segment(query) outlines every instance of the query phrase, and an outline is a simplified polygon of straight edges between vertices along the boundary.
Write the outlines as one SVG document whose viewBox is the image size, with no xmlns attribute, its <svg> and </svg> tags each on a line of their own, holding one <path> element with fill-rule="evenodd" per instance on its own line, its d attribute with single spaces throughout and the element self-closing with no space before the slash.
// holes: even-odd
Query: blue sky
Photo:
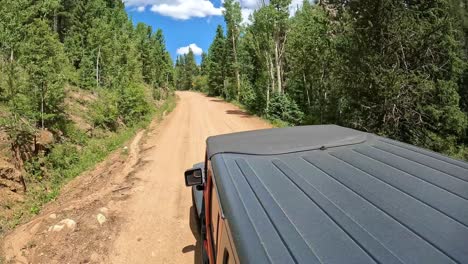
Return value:
<svg viewBox="0 0 468 264">
<path fill-rule="evenodd" d="M 201 58 L 201 52 L 207 52 L 215 34 L 216 28 L 219 24 L 224 25 L 224 20 L 222 14 L 222 0 L 124 0 L 126 7 L 128 13 L 134 23 L 143 22 L 151 26 L 155 32 L 159 27 L 163 30 L 166 41 L 167 48 L 174 59 L 179 55 L 188 52 L 189 45 L 196 55 L 199 63 Z M 260 4 L 261 0 L 238 0 L 241 5 L 243 18 L 246 23 L 248 17 Z M 292 9 L 304 0 L 292 0 Z"/>
<path fill-rule="evenodd" d="M 168 51 L 169 51 L 174 59 L 176 58 L 178 49 L 189 46 L 191 44 L 195 44 L 204 51 L 207 51 L 214 37 L 217 25 L 220 24 L 224 25 L 224 20 L 222 16 L 193 17 L 185 20 L 178 19 L 156 13 L 147 8 L 142 12 L 133 7 L 127 7 L 127 11 L 129 15 L 134 23 L 142 22 L 153 27 L 154 31 L 160 28 L 163 30 Z M 218 7 L 221 5 L 220 0 L 213 1 L 214 6 Z M 198 60 L 199 62 L 201 57 L 197 55 Z"/>
</svg>

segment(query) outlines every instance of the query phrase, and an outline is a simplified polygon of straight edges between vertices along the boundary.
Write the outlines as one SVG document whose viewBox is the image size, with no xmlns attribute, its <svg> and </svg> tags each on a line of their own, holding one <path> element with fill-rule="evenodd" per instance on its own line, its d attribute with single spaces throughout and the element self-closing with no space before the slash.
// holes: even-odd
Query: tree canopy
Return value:
<svg viewBox="0 0 468 264">
<path fill-rule="evenodd" d="M 355 1 L 337 0 L 305 1 L 295 14 L 291 16 L 288 0 L 267 1 L 253 13 L 248 24 L 241 25 L 239 18 L 239 7 L 237 1 L 225 1 L 226 36 L 221 26 L 217 29 L 215 37 L 204 62 L 205 69 L 202 73 L 207 80 L 207 92 L 211 95 L 222 96 L 228 100 L 236 100 L 243 104 L 252 112 L 271 119 L 280 120 L 292 125 L 333 123 L 378 134 L 463 158 L 468 159 L 467 143 L 468 75 L 467 59 L 468 55 L 468 6 L 466 0 L 443 0 L 413 1 L 399 0 Z M 240 81 L 237 88 L 236 75 Z"/>
<path fill-rule="evenodd" d="M 35 145 L 41 131 L 48 131 L 62 143 L 69 141 L 78 133 L 68 115 L 67 100 L 79 103 L 80 98 L 70 98 L 67 93 L 72 90 L 90 93 L 95 97 L 93 105 L 89 109 L 86 122 L 90 122 L 94 130 L 115 131 L 122 127 L 129 127 L 140 121 L 152 110 L 147 93 L 152 93 L 155 100 L 163 99 L 174 87 L 174 72 L 172 58 L 166 49 L 163 33 L 144 24 L 133 25 L 126 12 L 123 1 L 119 0 L 85 0 L 81 1 L 63 0 L 4 0 L 0 6 L 0 110 L 0 129 L 5 131 L 10 139 L 13 158 L 19 169 L 23 170 L 25 162 L 33 163 L 39 154 Z M 88 136 L 94 136 L 91 131 Z"/>
</svg>

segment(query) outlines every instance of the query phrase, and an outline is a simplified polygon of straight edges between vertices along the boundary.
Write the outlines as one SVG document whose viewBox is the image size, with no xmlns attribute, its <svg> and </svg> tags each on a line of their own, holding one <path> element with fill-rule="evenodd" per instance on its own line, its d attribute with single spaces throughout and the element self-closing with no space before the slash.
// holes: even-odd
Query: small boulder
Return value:
<svg viewBox="0 0 468 264">
<path fill-rule="evenodd" d="M 57 217 L 58 216 L 54 213 L 53 213 L 49 215 L 49 218 L 52 219 L 56 219 Z"/>
<path fill-rule="evenodd" d="M 105 215 L 108 215 L 109 209 L 105 207 L 103 207 L 99 209 L 99 212 Z"/>
<path fill-rule="evenodd" d="M 55 232 L 59 232 L 63 230 L 65 226 L 66 225 L 62 225 L 59 224 L 49 227 L 48 231 L 51 232 L 51 231 Z"/>
<path fill-rule="evenodd" d="M 75 230 L 76 226 L 77 225 L 75 221 L 71 219 L 64 219 L 57 224 L 50 227 L 49 227 L 48 231 L 60 232 L 61 231 L 66 227 L 72 231 Z"/>
<path fill-rule="evenodd" d="M 100 225 L 104 224 L 107 220 L 105 216 L 103 214 L 99 213 L 97 216 L 97 221 L 98 221 Z"/>
<path fill-rule="evenodd" d="M 65 219 L 58 223 L 61 224 L 62 224 L 66 226 L 70 229 L 73 230 L 75 229 L 77 224 L 76 223 L 74 220 L 70 219 Z"/>
</svg>

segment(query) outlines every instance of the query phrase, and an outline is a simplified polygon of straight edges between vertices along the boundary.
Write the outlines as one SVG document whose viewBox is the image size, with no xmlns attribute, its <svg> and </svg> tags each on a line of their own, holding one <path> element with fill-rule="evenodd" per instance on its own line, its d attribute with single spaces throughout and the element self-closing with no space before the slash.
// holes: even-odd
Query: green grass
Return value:
<svg viewBox="0 0 468 264">
<path fill-rule="evenodd" d="M 109 136 L 102 138 L 94 138 L 89 140 L 87 145 L 80 151 L 78 160 L 74 165 L 58 172 L 66 180 L 62 182 L 58 181 L 53 185 L 53 191 L 45 197 L 44 203 L 54 199 L 59 193 L 59 191 L 63 184 L 74 178 L 84 172 L 94 167 L 99 163 L 106 159 L 108 155 L 124 145 L 128 141 L 141 129 L 146 128 L 154 118 L 161 120 L 164 112 L 169 112 L 173 110 L 176 104 L 175 97 L 171 96 L 164 102 L 162 106 L 158 108 L 148 115 L 134 126 L 119 130 L 115 133 L 111 133 Z"/>
<path fill-rule="evenodd" d="M 278 119 L 270 119 L 262 118 L 264 119 L 270 123 L 273 127 L 278 128 L 290 127 L 291 125 L 288 123 L 282 120 Z"/>
<path fill-rule="evenodd" d="M 160 107 L 154 110 L 134 126 L 120 129 L 114 133 L 108 133 L 106 137 L 89 139 L 83 147 L 78 151 L 74 146 L 63 144 L 53 147 L 56 148 L 62 148 L 58 155 L 46 157 L 45 162 L 49 164 L 66 164 L 61 166 L 52 166 L 53 170 L 48 172 L 51 176 L 44 178 L 36 179 L 35 176 L 30 175 L 28 179 L 30 186 L 24 205 L 15 212 L 15 216 L 7 221 L 0 219 L 0 225 L 5 226 L 10 229 L 39 213 L 44 204 L 53 200 L 59 195 L 62 187 L 71 180 L 86 171 L 91 170 L 99 163 L 103 161 L 112 153 L 122 147 L 140 130 L 148 127 L 153 119 L 161 120 L 164 114 L 172 111 L 176 105 L 176 97 L 174 95 L 168 97 Z M 121 154 L 125 154 L 124 149 Z"/>
</svg>

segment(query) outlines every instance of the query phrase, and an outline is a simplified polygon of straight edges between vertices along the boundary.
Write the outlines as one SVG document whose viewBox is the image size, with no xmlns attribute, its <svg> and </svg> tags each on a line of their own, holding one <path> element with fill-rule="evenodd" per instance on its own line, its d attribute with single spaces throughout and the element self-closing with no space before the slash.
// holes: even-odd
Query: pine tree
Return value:
<svg viewBox="0 0 468 264">
<path fill-rule="evenodd" d="M 240 24 L 242 20 L 241 10 L 240 3 L 236 1 L 232 0 L 225 0 L 224 5 L 225 11 L 223 12 L 227 28 L 226 47 L 226 51 L 228 58 L 226 67 L 227 67 L 228 76 L 232 76 L 235 80 L 236 86 L 236 92 L 235 92 L 238 102 L 240 98 L 241 86 L 240 68 L 238 58 L 238 51 L 240 32 Z"/>
<path fill-rule="evenodd" d="M 207 53 L 203 52 L 201 56 L 200 71 L 200 75 L 206 76 L 208 73 L 208 57 Z"/>
<path fill-rule="evenodd" d="M 226 41 L 224 35 L 223 28 L 219 25 L 217 28 L 215 37 L 209 49 L 209 53 L 207 66 L 208 70 L 208 93 L 213 96 L 218 96 L 223 94 L 224 87 L 225 73 L 225 62 L 226 58 L 225 53 L 225 45 Z"/>
<path fill-rule="evenodd" d="M 41 19 L 37 19 L 28 26 L 25 38 L 26 42 L 22 43 L 20 60 L 21 64 L 25 65 L 25 69 L 28 74 L 32 92 L 29 96 L 33 98 L 34 103 L 37 113 L 36 119 L 39 125 L 43 129 L 48 127 L 57 120 L 63 117 L 64 86 L 66 79 L 65 69 L 67 68 L 68 62 L 63 51 L 63 47 L 60 42 L 57 34 L 52 32 L 47 22 Z"/>
<path fill-rule="evenodd" d="M 189 47 L 189 52 L 185 56 L 185 73 L 184 86 L 184 90 L 193 90 L 194 88 L 194 82 L 197 75 L 198 77 L 198 67 L 196 63 L 195 58 L 193 51 Z"/>
<path fill-rule="evenodd" d="M 455 40 L 455 32 L 448 14 L 449 10 L 446 1 L 434 0 L 428 1 L 406 3 L 402 1 L 367 1 L 351 2 L 347 7 L 349 19 L 344 22 L 349 24 L 343 37 L 343 45 L 338 48 L 342 51 L 344 69 L 340 69 L 347 107 L 345 111 L 345 124 L 437 150 L 450 152 L 466 126 L 466 118 L 459 108 L 459 95 L 457 91 L 457 82 L 460 78 L 461 60 L 460 48 Z"/>
</svg>

